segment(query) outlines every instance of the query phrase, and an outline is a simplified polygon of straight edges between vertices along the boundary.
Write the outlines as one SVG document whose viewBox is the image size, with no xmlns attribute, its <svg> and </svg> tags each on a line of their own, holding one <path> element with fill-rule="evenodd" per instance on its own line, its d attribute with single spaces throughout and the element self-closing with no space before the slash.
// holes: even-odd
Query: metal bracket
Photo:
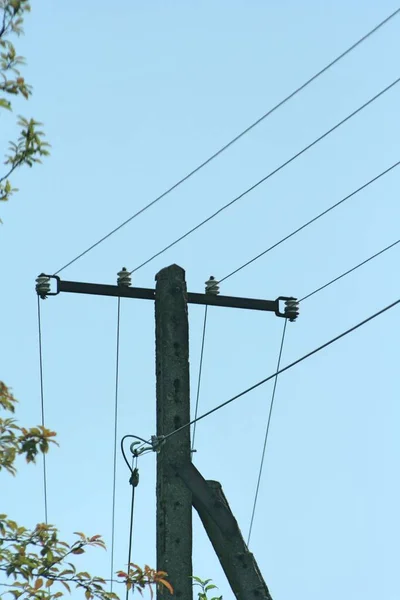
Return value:
<svg viewBox="0 0 400 600">
<path fill-rule="evenodd" d="M 36 284 L 35 288 L 37 293 L 42 299 L 46 299 L 49 296 L 54 296 L 60 294 L 60 277 L 56 275 L 49 275 L 42 273 L 36 278 Z M 50 292 L 50 286 L 49 282 L 50 278 L 56 280 L 57 285 L 56 288 L 56 292 Z"/>
<path fill-rule="evenodd" d="M 297 318 L 299 314 L 299 302 L 295 297 L 291 297 L 279 296 L 276 301 L 277 305 L 277 309 L 275 312 L 276 316 L 284 318 L 288 318 L 290 322 L 294 322 Z M 285 306 L 284 313 L 280 311 L 279 305 L 280 301 L 285 302 Z"/>
</svg>

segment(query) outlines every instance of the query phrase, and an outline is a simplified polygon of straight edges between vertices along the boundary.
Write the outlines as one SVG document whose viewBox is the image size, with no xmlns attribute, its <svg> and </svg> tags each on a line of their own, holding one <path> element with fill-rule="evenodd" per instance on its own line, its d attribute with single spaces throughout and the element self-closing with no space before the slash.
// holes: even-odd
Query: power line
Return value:
<svg viewBox="0 0 400 600">
<path fill-rule="evenodd" d="M 114 444 L 113 467 L 112 507 L 111 547 L 110 570 L 110 578 L 111 582 L 110 591 L 113 591 L 114 556 L 115 536 L 115 511 L 116 489 L 116 474 L 117 452 L 118 409 L 119 375 L 119 359 L 120 337 L 120 297 L 118 297 L 117 306 L 117 317 L 116 340 L 116 359 L 115 382 L 114 422 Z"/>
<path fill-rule="evenodd" d="M 258 497 L 267 443 L 268 438 L 274 400 L 276 391 L 277 377 L 275 377 L 271 403 L 268 418 L 260 464 L 258 477 L 255 494 L 248 536 L 247 545 L 249 545 L 252 531 L 253 524 Z M 299 301 L 302 302 L 326 288 L 347 275 L 351 273 L 373 259 L 400 243 L 400 239 L 393 243 L 373 255 L 330 281 L 307 295 Z M 279 371 L 285 336 L 287 321 L 286 319 L 285 322 L 280 349 L 279 354 L 277 369 Z"/>
<path fill-rule="evenodd" d="M 202 336 L 201 348 L 199 370 L 197 388 L 196 400 L 195 409 L 195 420 L 198 413 L 199 400 L 201 383 L 204 349 L 207 323 L 208 305 L 205 306 L 204 316 Z M 192 447 L 192 453 L 194 450 L 195 439 L 196 427 L 196 421 L 193 428 Z"/>
<path fill-rule="evenodd" d="M 247 546 L 249 546 L 257 503 L 260 484 L 263 468 L 268 437 L 276 391 L 278 376 L 278 374 L 274 380 L 273 388 L 268 416 L 264 439 L 263 449 L 262 450 L 260 464 L 255 494 L 252 511 L 247 542 Z M 283 349 L 285 338 L 287 323 L 287 319 L 285 319 L 278 358 L 276 371 L 279 372 Z"/>
<path fill-rule="evenodd" d="M 268 438 L 274 400 L 276 391 L 277 376 L 274 381 L 274 385 L 272 395 L 264 440 L 257 483 L 256 488 L 248 536 L 247 545 L 249 545 L 251 536 L 257 502 L 265 455 L 267 442 Z M 343 277 L 349 274 L 368 262 L 390 249 L 400 242 L 400 239 L 376 253 L 367 259 L 358 264 L 322 286 L 318 288 L 300 300 L 301 303 L 308 298 L 321 291 Z M 277 371 L 279 371 L 285 336 L 287 321 L 286 319 L 282 336 L 277 367 Z"/>
<path fill-rule="evenodd" d="M 127 572 L 129 577 L 129 575 L 131 560 L 133 529 L 134 506 L 135 498 L 135 489 L 139 482 L 139 473 L 137 465 L 138 459 L 138 454 L 132 456 L 132 466 L 130 465 L 125 453 L 124 446 L 125 440 L 129 438 L 142 441 L 145 444 L 147 444 L 146 440 L 138 436 L 130 434 L 127 434 L 122 437 L 120 444 L 120 448 L 125 462 L 130 472 L 130 477 L 129 482 L 132 487 L 130 516 L 129 535 L 128 553 Z M 129 590 L 127 587 L 126 594 L 126 600 L 128 600 L 129 594 Z"/>
<path fill-rule="evenodd" d="M 177 244 L 199 229 L 218 215 L 241 199 L 302 155 L 333 132 L 383 95 L 400 82 L 400 77 L 394 81 L 354 111 L 351 113 L 305 147 L 257 182 L 195 226 L 166 246 L 161 250 L 154 254 L 148 259 L 130 271 L 130 274 L 134 273 Z"/>
<path fill-rule="evenodd" d="M 268 117 L 309 85 L 338 62 L 380 29 L 400 12 L 400 8 L 392 13 L 343 52 L 278 103 L 245 129 L 198 166 L 161 194 L 111 231 L 78 255 L 53 274 L 56 275 L 74 263 L 137 217 L 158 202 L 207 165 L 240 139 Z"/>
<path fill-rule="evenodd" d="M 394 302 L 360 322 L 354 326 L 325 343 L 269 376 L 265 378 L 248 388 L 231 398 L 196 418 L 196 422 L 197 422 L 205 418 L 243 396 L 266 383 L 286 371 L 314 355 L 344 337 L 371 321 L 385 312 L 393 308 L 400 303 L 400 298 Z M 166 435 L 163 439 L 165 440 L 178 433 L 185 428 L 194 424 L 194 419 Z"/>
<path fill-rule="evenodd" d="M 41 424 L 44 429 L 45 426 L 44 396 L 43 371 L 42 337 L 41 317 L 40 300 L 39 295 L 37 295 L 37 304 L 38 326 L 38 335 L 39 357 L 40 390 L 41 404 Z M 45 454 L 43 454 L 43 479 L 44 501 L 44 507 L 45 523 L 48 524 L 48 514 L 47 491 L 47 481 L 46 458 Z"/>
<path fill-rule="evenodd" d="M 136 452 L 141 447 L 145 445 L 150 444 L 150 446 L 152 442 L 138 436 L 130 434 L 126 434 L 121 440 L 120 445 L 121 452 L 123 456 L 123 458 L 128 468 L 132 475 L 132 468 L 126 456 L 124 448 L 124 443 L 126 439 L 130 438 L 136 440 L 140 440 L 142 443 L 136 448 Z M 131 450 L 133 453 L 133 457 L 138 456 L 138 455 L 135 451 L 134 453 L 131 446 Z"/>
<path fill-rule="evenodd" d="M 314 217 L 292 232 L 249 260 L 218 281 L 221 283 L 234 275 L 274 249 L 313 223 L 348 200 L 391 171 L 395 168 L 400 165 L 400 161 L 398 161 L 388 168 L 343 198 L 342 199 Z"/>
<path fill-rule="evenodd" d="M 367 263 L 400 243 L 400 238 L 398 240 L 366 259 L 359 263 L 353 267 L 327 283 L 320 287 L 316 289 L 299 300 L 303 302 L 307 299 L 331 285 L 342 278 L 356 270 Z"/>
<path fill-rule="evenodd" d="M 130 483 L 132 487 L 131 504 L 130 517 L 129 536 L 128 557 L 127 571 L 129 575 L 131 561 L 132 544 L 133 530 L 134 504 L 135 500 L 135 490 L 139 480 L 138 478 L 137 457 L 134 459 L 132 459 L 132 465 L 131 472 Z M 129 596 L 129 590 L 127 586 L 126 593 L 126 600 L 128 600 Z M 135 468 L 132 467 L 135 462 Z"/>
</svg>

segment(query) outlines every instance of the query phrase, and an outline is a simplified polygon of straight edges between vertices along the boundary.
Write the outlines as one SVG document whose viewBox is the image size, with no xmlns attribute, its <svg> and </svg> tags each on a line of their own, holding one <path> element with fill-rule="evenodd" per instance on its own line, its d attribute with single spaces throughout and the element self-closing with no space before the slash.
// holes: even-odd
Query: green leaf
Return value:
<svg viewBox="0 0 400 600">
<path fill-rule="evenodd" d="M 0 98 L 0 107 L 11 111 L 12 109 L 12 107 L 11 102 L 3 98 Z"/>
<path fill-rule="evenodd" d="M 38 578 L 35 583 L 34 585 L 34 589 L 36 590 L 40 589 L 43 585 L 43 580 L 42 578 Z"/>
</svg>

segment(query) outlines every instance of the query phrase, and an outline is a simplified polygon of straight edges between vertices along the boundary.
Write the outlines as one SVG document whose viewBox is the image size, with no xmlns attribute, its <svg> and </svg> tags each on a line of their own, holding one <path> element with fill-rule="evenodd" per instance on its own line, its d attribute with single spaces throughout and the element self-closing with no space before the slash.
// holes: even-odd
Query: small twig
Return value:
<svg viewBox="0 0 400 600">
<path fill-rule="evenodd" d="M 20 159 L 14 163 L 10 169 L 7 174 L 2 177 L 0 177 L 0 183 L 1 183 L 9 177 L 13 172 L 15 170 L 24 162 L 24 158 L 22 158 Z"/>
</svg>

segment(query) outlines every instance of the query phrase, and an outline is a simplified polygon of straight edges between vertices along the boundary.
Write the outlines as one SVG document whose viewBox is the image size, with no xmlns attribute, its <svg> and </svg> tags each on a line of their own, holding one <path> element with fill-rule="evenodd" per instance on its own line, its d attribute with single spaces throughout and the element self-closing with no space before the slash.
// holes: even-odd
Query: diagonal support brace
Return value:
<svg viewBox="0 0 400 600">
<path fill-rule="evenodd" d="M 178 474 L 192 493 L 192 502 L 201 520 L 220 562 L 234 594 L 237 600 L 273 600 L 262 576 L 253 554 L 248 549 L 235 518 L 232 513 L 220 483 L 216 481 L 206 481 L 193 464 L 189 462 L 179 468 Z"/>
</svg>

